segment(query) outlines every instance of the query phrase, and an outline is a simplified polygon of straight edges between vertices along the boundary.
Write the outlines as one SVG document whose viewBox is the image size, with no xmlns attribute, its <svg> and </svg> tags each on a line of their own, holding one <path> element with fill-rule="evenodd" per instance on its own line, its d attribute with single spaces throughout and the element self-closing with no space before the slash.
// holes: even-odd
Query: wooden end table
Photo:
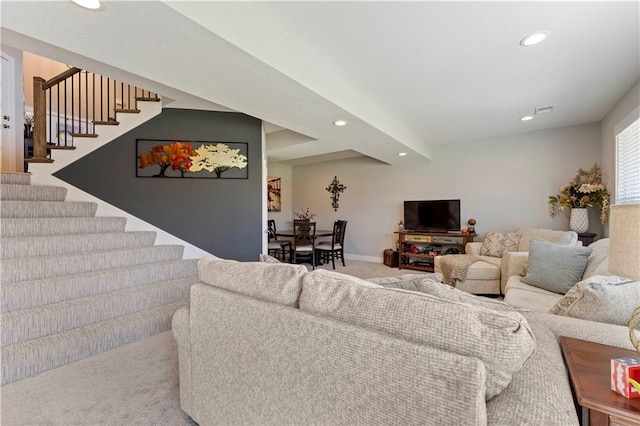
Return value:
<svg viewBox="0 0 640 426">
<path fill-rule="evenodd" d="M 568 369 L 575 400 L 578 406 L 582 408 L 581 425 L 586 426 L 614 425 L 623 426 L 640 425 L 640 398 L 628 399 L 611 390 L 610 367 L 610 360 L 614 358 L 638 357 L 638 352 L 562 336 L 559 339 L 566 365 Z"/>
</svg>

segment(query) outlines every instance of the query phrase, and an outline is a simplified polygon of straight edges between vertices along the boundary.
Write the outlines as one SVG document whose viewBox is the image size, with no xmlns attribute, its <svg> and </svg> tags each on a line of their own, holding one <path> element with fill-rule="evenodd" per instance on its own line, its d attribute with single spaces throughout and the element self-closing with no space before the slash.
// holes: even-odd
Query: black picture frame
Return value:
<svg viewBox="0 0 640 426">
<path fill-rule="evenodd" d="M 136 177 L 147 178 L 181 178 L 192 179 L 196 178 L 215 179 L 248 179 L 249 160 L 248 155 L 248 143 L 244 142 L 189 141 L 181 140 L 143 139 L 136 139 Z M 211 160 L 219 156 L 225 160 L 229 157 L 223 153 L 231 151 L 233 160 L 228 160 L 238 164 L 244 164 L 244 168 L 232 165 L 228 166 L 224 160 L 219 167 L 215 167 L 212 171 L 205 169 L 190 171 L 183 170 L 191 163 L 191 168 L 203 165 L 213 167 Z M 203 150 L 204 148 L 217 149 L 220 154 L 213 154 L 205 160 L 197 161 L 199 155 L 188 155 L 199 149 Z M 154 148 L 164 152 L 163 148 L 156 147 L 167 147 L 168 154 L 162 154 L 158 157 L 150 156 Z M 163 163 L 153 162 L 152 158 L 165 158 L 168 160 Z M 225 145 L 228 149 L 219 149 L 224 147 Z M 144 160 L 140 156 L 146 156 Z M 142 162 L 146 162 L 144 168 Z"/>
</svg>

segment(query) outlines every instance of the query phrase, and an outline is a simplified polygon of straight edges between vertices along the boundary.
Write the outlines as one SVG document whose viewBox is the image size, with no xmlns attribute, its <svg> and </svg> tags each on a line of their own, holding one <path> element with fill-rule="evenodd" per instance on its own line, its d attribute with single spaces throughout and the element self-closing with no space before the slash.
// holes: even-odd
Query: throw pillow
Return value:
<svg viewBox="0 0 640 426">
<path fill-rule="evenodd" d="M 506 251 L 510 252 L 517 251 L 518 246 L 521 236 L 514 232 L 504 234 L 500 233 L 488 232 L 480 250 L 480 255 L 494 257 L 502 257 Z"/>
<path fill-rule="evenodd" d="M 337 277 L 329 279 L 315 271 L 304 276 L 299 309 L 313 314 L 331 318 L 404 340 L 481 360 L 487 371 L 485 399 L 489 400 L 504 390 L 508 385 L 514 372 L 520 370 L 535 350 L 535 341 L 525 318 L 517 312 L 503 311 L 499 312 L 479 306 L 442 299 L 427 294 L 403 290 L 378 287 L 373 284 L 369 287 Z"/>
<path fill-rule="evenodd" d="M 565 296 L 556 303 L 548 312 L 552 314 L 600 322 L 622 325 L 627 325 L 633 311 L 636 307 L 640 306 L 640 282 L 630 280 L 619 276 L 612 275 L 610 276 L 593 276 L 578 283 L 567 292 Z"/>
<path fill-rule="evenodd" d="M 560 294 L 564 294 L 574 285 L 581 280 L 587 263 L 588 258 L 592 251 L 589 247 L 569 246 L 561 245 L 541 240 L 531 239 L 527 272 L 521 281 L 527 284 Z"/>
<path fill-rule="evenodd" d="M 306 267 L 302 265 L 296 265 L 285 263 L 253 262 L 241 262 L 213 257 L 206 257 L 198 260 L 198 275 L 201 282 L 237 293 L 272 302 L 294 307 L 298 307 L 299 297 L 301 291 L 302 279 L 307 273 Z"/>
</svg>

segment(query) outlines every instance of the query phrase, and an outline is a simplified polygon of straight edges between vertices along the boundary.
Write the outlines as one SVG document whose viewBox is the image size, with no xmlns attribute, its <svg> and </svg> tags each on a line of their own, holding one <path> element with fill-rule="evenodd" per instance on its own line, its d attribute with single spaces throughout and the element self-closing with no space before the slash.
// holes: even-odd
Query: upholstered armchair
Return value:
<svg viewBox="0 0 640 426">
<path fill-rule="evenodd" d="M 531 239 L 539 239 L 565 245 L 581 245 L 577 233 L 570 231 L 563 231 L 534 228 L 518 228 L 515 232 L 505 233 L 495 233 L 489 232 L 483 242 L 470 242 L 465 247 L 467 268 L 465 279 L 451 279 L 448 283 L 459 289 L 473 294 L 496 295 L 504 294 L 505 285 L 510 275 L 520 275 L 527 258 Z M 445 255 L 435 257 L 435 272 L 443 273 L 446 282 L 447 276 L 444 271 L 451 270 L 451 264 L 458 263 L 466 263 L 460 258 L 454 258 L 461 255 Z"/>
</svg>

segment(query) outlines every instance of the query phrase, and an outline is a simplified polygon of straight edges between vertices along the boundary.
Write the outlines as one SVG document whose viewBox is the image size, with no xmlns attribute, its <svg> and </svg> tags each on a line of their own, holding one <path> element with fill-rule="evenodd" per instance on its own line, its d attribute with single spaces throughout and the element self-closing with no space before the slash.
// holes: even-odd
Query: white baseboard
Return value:
<svg viewBox="0 0 640 426">
<path fill-rule="evenodd" d="M 345 259 L 355 260 L 362 261 L 377 263 L 383 263 L 383 259 L 382 257 L 372 256 L 365 256 L 361 255 L 349 254 L 345 253 Z"/>
</svg>

